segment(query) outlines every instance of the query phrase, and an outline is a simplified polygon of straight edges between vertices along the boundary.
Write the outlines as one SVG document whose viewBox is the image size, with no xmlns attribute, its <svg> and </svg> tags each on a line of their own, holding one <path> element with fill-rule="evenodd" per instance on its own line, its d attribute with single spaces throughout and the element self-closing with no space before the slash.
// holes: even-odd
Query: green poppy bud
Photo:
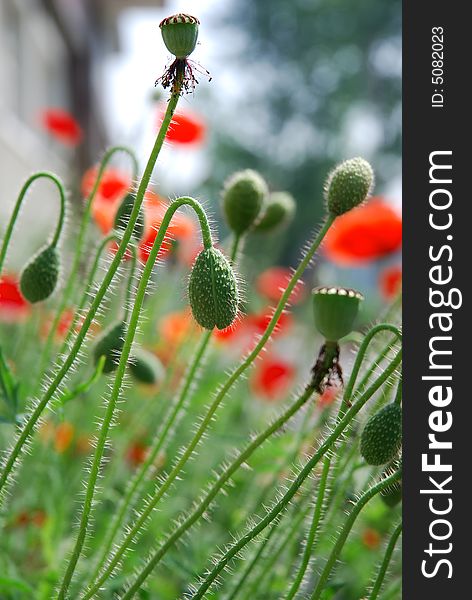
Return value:
<svg viewBox="0 0 472 600">
<path fill-rule="evenodd" d="M 343 162 L 336 167 L 328 177 L 325 187 L 325 195 L 328 212 L 335 216 L 339 216 L 364 202 L 370 194 L 373 187 L 374 179 L 374 175 L 371 165 L 364 159 L 357 157 Z"/>
<path fill-rule="evenodd" d="M 39 302 L 45 300 L 51 296 L 56 288 L 59 278 L 60 264 L 58 252 L 55 246 L 48 246 L 38 252 L 23 269 L 20 279 L 20 286 L 21 292 L 25 299 L 32 303 Z"/>
<path fill-rule="evenodd" d="M 321 287 L 313 289 L 313 304 L 315 325 L 317 329 L 328 341 L 335 342 L 347 335 L 352 331 L 358 314 L 360 303 L 364 298 L 361 293 L 354 290 L 338 287 Z"/>
<path fill-rule="evenodd" d="M 238 311 L 239 295 L 237 281 L 231 265 L 220 251 L 212 247 L 202 251 L 197 258 L 193 266 L 189 282 L 189 300 L 193 315 L 198 324 L 207 329 L 211 330 L 216 327 L 221 330 L 230 326 L 235 319 Z"/>
<path fill-rule="evenodd" d="M 223 191 L 222 200 L 224 213 L 228 224 L 230 228 L 235 234 L 240 235 L 248 231 L 255 223 L 263 207 L 266 198 L 268 194 L 267 184 L 260 174 L 255 171 L 249 169 L 233 174 L 226 182 Z"/>
<path fill-rule="evenodd" d="M 261 218 L 255 227 L 255 231 L 260 232 L 266 232 L 273 231 L 284 226 L 288 225 L 295 215 L 296 205 L 294 198 L 288 192 L 273 192 L 269 197 L 266 203 L 265 210 Z"/>
<path fill-rule="evenodd" d="M 172 16 L 165 18 L 160 24 L 161 33 L 165 44 L 168 50 L 179 59 L 184 59 L 190 55 L 194 51 L 198 38 L 199 20 L 195 17 L 183 13 L 179 13 Z"/>
<path fill-rule="evenodd" d="M 97 340 L 93 350 L 93 356 L 95 365 L 97 365 L 101 357 L 105 355 L 105 361 L 103 369 L 104 374 L 110 373 L 117 368 L 124 342 L 126 328 L 126 324 L 123 321 L 113 324 L 100 335 Z"/>
<path fill-rule="evenodd" d="M 361 435 L 361 454 L 369 465 L 380 465 L 385 464 L 393 459 L 400 449 L 402 437 L 402 411 L 400 406 L 395 403 L 390 403 L 375 414 L 369 419 Z"/>
<path fill-rule="evenodd" d="M 152 353 L 143 349 L 139 349 L 134 351 L 129 360 L 128 367 L 130 372 L 137 382 L 148 385 L 155 385 L 162 381 L 164 374 L 164 367 L 158 358 Z"/>
<path fill-rule="evenodd" d="M 127 226 L 129 222 L 134 205 L 135 197 L 133 194 L 129 193 L 124 198 L 119 207 L 115 217 L 114 228 L 123 231 Z M 133 235 L 136 240 L 140 240 L 142 238 L 144 230 L 144 215 L 142 209 L 140 209 L 137 220 L 133 229 Z"/>
</svg>

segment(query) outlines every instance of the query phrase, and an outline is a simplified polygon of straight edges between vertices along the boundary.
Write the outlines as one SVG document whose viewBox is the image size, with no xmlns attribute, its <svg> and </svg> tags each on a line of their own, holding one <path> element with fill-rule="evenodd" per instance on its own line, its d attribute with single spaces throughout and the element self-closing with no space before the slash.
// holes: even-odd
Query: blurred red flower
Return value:
<svg viewBox="0 0 472 600">
<path fill-rule="evenodd" d="M 99 196 L 104 200 L 108 200 L 113 203 L 118 198 L 123 197 L 130 187 L 131 183 L 130 176 L 115 168 L 110 167 L 105 169 L 100 182 L 97 192 L 97 196 Z M 98 173 L 99 167 L 95 165 L 89 168 L 83 175 L 81 185 L 81 190 L 84 198 L 88 197 L 92 191 L 95 184 Z"/>
<path fill-rule="evenodd" d="M 332 405 L 335 401 L 337 396 L 340 391 L 340 387 L 335 385 L 331 385 L 326 387 L 322 394 L 318 397 L 318 404 L 320 408 L 324 409 Z"/>
<path fill-rule="evenodd" d="M 401 289 L 402 281 L 402 268 L 398 265 L 387 267 L 380 275 L 379 282 L 380 291 L 385 300 L 389 301 L 393 299 Z"/>
<path fill-rule="evenodd" d="M 185 308 L 185 310 L 169 313 L 161 318 L 158 327 L 159 332 L 166 345 L 177 346 L 189 336 L 196 327 L 192 318 L 189 310 Z"/>
<path fill-rule="evenodd" d="M 30 314 L 30 305 L 23 297 L 20 292 L 18 280 L 15 276 L 5 274 L 0 279 L 0 321 L 5 322 L 16 322 L 24 320 Z"/>
<path fill-rule="evenodd" d="M 75 432 L 74 426 L 68 422 L 63 422 L 56 427 L 54 438 L 54 448 L 57 453 L 62 454 L 66 452 L 71 445 Z"/>
<path fill-rule="evenodd" d="M 139 441 L 135 441 L 130 444 L 127 448 L 125 458 L 131 468 L 135 468 L 141 465 L 145 461 L 148 451 L 148 446 Z"/>
<path fill-rule="evenodd" d="M 292 276 L 292 271 L 285 267 L 271 267 L 258 276 L 256 282 L 256 288 L 259 294 L 274 302 L 278 302 L 286 288 Z M 299 303 L 304 297 L 304 285 L 303 281 L 298 281 L 290 297 L 290 302 L 293 304 Z"/>
<path fill-rule="evenodd" d="M 295 376 L 295 370 L 294 366 L 281 359 L 268 357 L 263 359 L 257 366 L 251 379 L 251 387 L 254 393 L 262 398 L 269 400 L 274 400 L 283 396 L 288 390 Z"/>
<path fill-rule="evenodd" d="M 337 218 L 335 223 L 326 236 L 323 248 L 328 259 L 340 265 L 345 266 L 360 264 L 383 257 L 398 250 L 401 246 L 402 238 L 402 219 L 393 209 L 380 198 L 374 198 L 369 203 L 355 209 Z"/>
<path fill-rule="evenodd" d="M 375 550 L 378 549 L 381 543 L 381 536 L 377 530 L 370 528 L 366 528 L 362 534 L 362 541 L 365 547 L 371 550 Z"/>
<path fill-rule="evenodd" d="M 75 118 L 70 113 L 63 109 L 57 108 L 50 108 L 44 110 L 41 115 L 41 123 L 48 133 L 61 142 L 67 145 L 74 146 L 80 143 L 83 137 L 83 131 Z"/>
<path fill-rule="evenodd" d="M 168 132 L 165 139 L 171 143 L 184 145 L 197 144 L 203 141 L 206 131 L 206 127 L 203 121 L 197 115 L 186 112 L 186 113 L 179 112 L 174 115 Z M 159 128 L 161 124 L 165 113 L 165 108 L 160 110 L 158 121 Z"/>
</svg>

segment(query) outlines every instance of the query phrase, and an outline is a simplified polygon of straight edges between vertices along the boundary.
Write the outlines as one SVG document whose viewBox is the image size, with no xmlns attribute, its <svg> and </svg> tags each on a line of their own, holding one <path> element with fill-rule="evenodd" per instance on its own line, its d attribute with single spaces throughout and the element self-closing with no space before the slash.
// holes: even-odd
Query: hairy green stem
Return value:
<svg viewBox="0 0 472 600">
<path fill-rule="evenodd" d="M 145 194 L 151 178 L 154 167 L 163 144 L 180 96 L 177 90 L 172 95 L 168 104 L 165 116 L 141 180 L 136 196 L 132 212 L 129 221 L 115 255 L 85 318 L 81 328 L 70 351 L 40 400 L 36 405 L 22 428 L 12 449 L 6 459 L 0 478 L 0 501 L 4 496 L 3 491 L 15 464 L 26 442 L 32 433 L 43 411 L 55 393 L 77 357 L 88 330 L 113 279 L 120 265 L 133 232 Z"/>
<path fill-rule="evenodd" d="M 391 485 L 397 482 L 401 479 L 401 472 L 397 471 L 388 477 L 379 482 L 363 493 L 358 500 L 347 518 L 332 550 L 325 566 L 318 580 L 315 588 L 311 596 L 310 600 L 319 600 L 334 566 L 339 557 L 350 532 L 359 514 L 366 504 L 377 494 Z"/>
<path fill-rule="evenodd" d="M 60 212 L 54 235 L 50 246 L 56 246 L 58 242 L 64 225 L 66 205 L 66 196 L 64 186 L 59 177 L 52 173 L 46 171 L 42 171 L 34 174 L 27 179 L 20 192 L 16 202 L 8 225 L 4 237 L 0 252 L 0 274 L 1 274 L 9 245 L 16 222 L 23 202 L 27 192 L 32 184 L 37 180 L 41 178 L 45 178 L 50 180 L 55 184 L 58 189 L 60 197 Z"/>
<path fill-rule="evenodd" d="M 187 205 L 192 207 L 200 220 L 204 245 L 207 248 L 212 246 L 211 231 L 205 214 L 200 204 L 190 197 L 183 197 L 175 200 L 168 208 L 164 216 L 139 283 L 134 304 L 119 361 L 112 390 L 107 404 L 105 413 L 93 459 L 86 490 L 84 503 L 80 519 L 79 529 L 75 545 L 64 576 L 57 598 L 60 600 L 64 599 L 70 584 L 85 541 L 92 508 L 96 484 L 101 468 L 102 460 L 108 434 L 114 415 L 116 406 L 121 390 L 131 348 L 136 332 L 148 285 L 158 254 L 173 216 L 181 206 Z"/>
<path fill-rule="evenodd" d="M 379 568 L 378 573 L 367 600 L 377 600 L 381 588 L 397 542 L 402 530 L 402 521 L 396 527 L 393 532 L 386 548 L 384 556 Z"/>
<path fill-rule="evenodd" d="M 313 517 L 307 537 L 301 563 L 294 581 L 287 595 L 286 600 L 292 600 L 297 593 L 303 580 L 307 568 L 311 557 L 315 541 L 315 537 L 318 530 L 322 514 L 324 500 L 328 477 L 331 464 L 331 460 L 326 456 L 324 461 L 318 489 L 318 493 L 314 508 Z"/>
<path fill-rule="evenodd" d="M 201 599 L 211 585 L 228 564 L 245 546 L 268 526 L 288 505 L 298 490 L 314 468 L 325 454 L 329 451 L 367 401 L 389 378 L 396 370 L 401 361 L 401 352 L 400 350 L 390 364 L 379 377 L 346 412 L 338 421 L 332 432 L 308 461 L 291 484 L 286 492 L 259 523 L 250 530 L 235 543 L 228 550 L 218 561 L 205 578 L 193 596 L 194 600 Z M 142 570 L 134 582 L 122 597 L 122 600 L 132 598 L 144 580 Z"/>
<path fill-rule="evenodd" d="M 130 157 L 132 164 L 132 179 L 136 181 L 138 174 L 138 163 L 134 152 L 130 149 L 124 146 L 115 146 L 110 148 L 105 152 L 99 167 L 96 179 L 92 189 L 88 197 L 82 217 L 74 255 L 72 264 L 65 287 L 61 296 L 61 300 L 57 308 L 56 313 L 43 349 L 39 363 L 40 367 L 39 372 L 41 378 L 44 373 L 46 363 L 48 363 L 54 340 L 61 317 L 71 298 L 73 293 L 85 243 L 90 220 L 90 216 L 92 205 L 97 193 L 107 166 L 114 154 L 121 152 L 125 153 Z"/>
</svg>

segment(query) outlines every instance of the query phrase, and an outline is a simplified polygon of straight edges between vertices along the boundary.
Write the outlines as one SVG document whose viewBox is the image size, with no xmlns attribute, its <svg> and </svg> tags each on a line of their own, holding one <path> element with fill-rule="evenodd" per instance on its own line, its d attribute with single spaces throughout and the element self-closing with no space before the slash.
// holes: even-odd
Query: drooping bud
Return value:
<svg viewBox="0 0 472 600">
<path fill-rule="evenodd" d="M 328 341 L 335 342 L 347 335 L 352 331 L 358 314 L 360 303 L 364 298 L 360 292 L 350 289 L 339 287 L 318 287 L 313 290 L 313 304 L 315 325 L 317 329 Z"/>
<path fill-rule="evenodd" d="M 119 207 L 115 217 L 114 228 L 123 231 L 128 225 L 134 205 L 135 200 L 135 196 L 129 193 L 124 198 Z M 133 229 L 133 237 L 138 241 L 142 238 L 144 230 L 144 215 L 142 209 L 140 209 L 137 220 Z"/>
<path fill-rule="evenodd" d="M 103 369 L 103 373 L 107 374 L 113 371 L 117 368 L 124 342 L 126 327 L 125 322 L 121 321 L 113 324 L 98 337 L 93 350 L 93 356 L 95 365 L 97 365 L 101 357 L 105 355 L 105 361 Z"/>
<path fill-rule="evenodd" d="M 56 247 L 53 245 L 41 249 L 30 261 L 23 269 L 20 279 L 20 290 L 25 299 L 32 303 L 39 302 L 45 300 L 51 296 L 56 288 L 59 278 L 60 264 L 58 252 Z"/>
<path fill-rule="evenodd" d="M 385 464 L 393 459 L 400 449 L 402 437 L 402 411 L 400 406 L 395 403 L 390 403 L 375 414 L 369 419 L 361 435 L 361 454 L 369 465 L 380 465 Z"/>
<path fill-rule="evenodd" d="M 288 192 L 274 192 L 269 195 L 263 215 L 254 228 L 258 232 L 270 232 L 288 225 L 293 218 L 296 210 L 296 204 L 294 198 Z"/>
<path fill-rule="evenodd" d="M 184 59 L 190 55 L 194 51 L 198 38 L 199 20 L 195 17 L 183 13 L 179 13 L 166 18 L 160 23 L 160 27 L 164 43 L 169 51 L 179 59 Z"/>
<path fill-rule="evenodd" d="M 237 281 L 230 263 L 219 250 L 212 247 L 202 251 L 198 256 L 193 266 L 189 282 L 189 300 L 193 315 L 198 324 L 207 329 L 212 330 L 216 327 L 221 330 L 230 326 L 235 319 L 238 311 L 239 295 Z"/>
<path fill-rule="evenodd" d="M 325 185 L 325 195 L 328 212 L 335 216 L 339 216 L 364 202 L 368 197 L 372 191 L 374 180 L 374 175 L 371 165 L 362 158 L 359 157 L 347 160 L 338 165 L 329 175 Z"/>
<path fill-rule="evenodd" d="M 147 385 L 155 385 L 162 381 L 164 374 L 164 367 L 156 355 L 143 349 L 137 349 L 129 359 L 128 366 L 130 372 L 137 382 Z"/>
<path fill-rule="evenodd" d="M 223 190 L 222 199 L 224 213 L 228 224 L 230 228 L 235 234 L 240 235 L 248 231 L 255 223 L 262 209 L 268 194 L 268 188 L 266 183 L 260 174 L 253 170 L 248 169 L 246 170 L 237 172 L 230 177 L 226 182 Z"/>
</svg>

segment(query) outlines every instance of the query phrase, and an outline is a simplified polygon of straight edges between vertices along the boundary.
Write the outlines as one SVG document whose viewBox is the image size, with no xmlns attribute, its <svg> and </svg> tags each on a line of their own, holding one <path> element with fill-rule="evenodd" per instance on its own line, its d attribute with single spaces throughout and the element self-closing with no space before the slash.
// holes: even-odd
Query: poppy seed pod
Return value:
<svg viewBox="0 0 472 600">
<path fill-rule="evenodd" d="M 117 368 L 120 356 L 123 346 L 126 326 L 124 322 L 122 321 L 113 324 L 99 336 L 93 350 L 93 356 L 95 365 L 97 365 L 101 357 L 105 355 L 105 361 L 103 369 L 104 374 L 110 373 Z"/>
<path fill-rule="evenodd" d="M 129 222 L 134 205 L 135 197 L 133 194 L 127 194 L 124 198 L 119 207 L 115 217 L 114 228 L 118 230 L 125 230 Z M 142 238 L 144 230 L 144 215 L 141 209 L 140 209 L 137 220 L 133 229 L 133 237 L 138 241 Z"/>
<path fill-rule="evenodd" d="M 162 381 L 164 374 L 164 367 L 158 358 L 152 353 L 143 349 L 135 350 L 130 358 L 128 365 L 129 371 L 137 382 L 148 385 L 155 385 Z"/>
<path fill-rule="evenodd" d="M 195 17 L 183 13 L 179 13 L 166 18 L 160 23 L 160 27 L 164 43 L 169 51 L 179 59 L 184 59 L 190 55 L 194 51 L 198 38 L 199 20 Z"/>
<path fill-rule="evenodd" d="M 193 266 L 189 282 L 189 300 L 193 315 L 198 324 L 207 329 L 212 330 L 216 327 L 221 330 L 230 326 L 235 319 L 238 311 L 239 295 L 237 281 L 231 265 L 220 251 L 212 247 L 203 250 L 198 256 Z"/>
<path fill-rule="evenodd" d="M 296 208 L 296 204 L 294 199 L 288 192 L 273 192 L 269 197 L 266 203 L 265 210 L 261 218 L 255 227 L 255 231 L 260 232 L 270 232 L 286 225 L 293 219 Z"/>
<path fill-rule="evenodd" d="M 240 235 L 246 232 L 253 226 L 261 211 L 265 202 L 268 192 L 267 184 L 260 174 L 253 170 L 248 169 L 246 170 L 237 172 L 230 177 L 226 182 L 224 186 L 222 197 L 223 208 L 226 220 L 230 228 L 236 235 Z"/>
<path fill-rule="evenodd" d="M 354 290 L 338 287 L 320 287 L 313 290 L 313 304 L 315 325 L 318 331 L 329 341 L 336 342 L 351 332 L 354 326 L 356 318 L 358 314 L 360 303 L 364 298 L 361 293 Z"/>
<path fill-rule="evenodd" d="M 394 458 L 401 446 L 402 434 L 402 411 L 400 406 L 395 403 L 390 403 L 375 414 L 369 419 L 361 435 L 361 454 L 367 463 L 371 465 L 380 465 L 385 464 Z"/>
<path fill-rule="evenodd" d="M 38 252 L 23 269 L 20 279 L 20 290 L 25 299 L 32 303 L 43 301 L 50 297 L 54 291 L 57 285 L 59 276 L 60 264 L 58 252 L 54 244 L 46 247 Z"/>
<path fill-rule="evenodd" d="M 325 186 L 325 195 L 327 207 L 330 214 L 335 216 L 339 216 L 364 202 L 368 197 L 372 191 L 374 180 L 374 176 L 372 168 L 368 162 L 362 158 L 358 157 L 343 162 L 336 167 L 328 177 Z"/>
</svg>

